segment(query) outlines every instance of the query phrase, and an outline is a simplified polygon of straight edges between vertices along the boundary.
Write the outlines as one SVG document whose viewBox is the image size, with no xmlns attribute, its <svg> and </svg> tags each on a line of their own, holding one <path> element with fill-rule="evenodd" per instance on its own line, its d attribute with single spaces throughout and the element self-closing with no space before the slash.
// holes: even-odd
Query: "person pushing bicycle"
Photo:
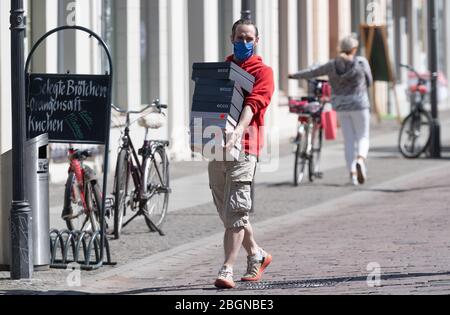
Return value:
<svg viewBox="0 0 450 315">
<path fill-rule="evenodd" d="M 370 104 L 367 89 L 373 84 L 373 77 L 369 63 L 366 58 L 356 55 L 359 47 L 359 41 L 352 35 L 341 40 L 340 47 L 340 55 L 336 58 L 323 65 L 304 70 L 288 76 L 292 79 L 308 79 L 328 75 L 332 89 L 332 103 L 338 114 L 343 132 L 345 145 L 345 156 L 348 169 L 350 173 L 350 183 L 355 186 L 366 182 L 367 178 L 367 174 L 366 161 L 368 157 L 370 142 L 369 136 L 370 132 Z"/>
</svg>

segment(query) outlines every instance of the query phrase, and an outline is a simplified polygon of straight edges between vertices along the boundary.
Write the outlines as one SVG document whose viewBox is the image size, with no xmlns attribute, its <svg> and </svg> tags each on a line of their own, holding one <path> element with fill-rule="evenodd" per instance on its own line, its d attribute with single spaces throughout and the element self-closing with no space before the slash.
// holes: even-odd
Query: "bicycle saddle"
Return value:
<svg viewBox="0 0 450 315">
<path fill-rule="evenodd" d="M 79 159 L 86 159 L 92 156 L 92 152 L 89 150 L 85 150 L 83 151 L 77 151 L 73 154 L 74 158 Z"/>
<path fill-rule="evenodd" d="M 317 101 L 317 97 L 309 96 L 305 97 L 302 97 L 301 99 L 302 101 L 306 101 L 310 103 L 311 102 L 315 102 Z"/>
</svg>

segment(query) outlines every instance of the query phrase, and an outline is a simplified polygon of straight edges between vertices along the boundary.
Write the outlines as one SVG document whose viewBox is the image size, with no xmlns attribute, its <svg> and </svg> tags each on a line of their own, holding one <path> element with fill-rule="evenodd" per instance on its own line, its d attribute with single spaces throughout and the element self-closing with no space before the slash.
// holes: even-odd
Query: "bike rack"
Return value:
<svg viewBox="0 0 450 315">
<path fill-rule="evenodd" d="M 101 238 L 102 234 L 101 230 L 95 232 L 89 231 L 71 231 L 67 229 L 62 230 L 52 229 L 49 234 L 50 248 L 51 257 L 50 260 L 50 267 L 56 269 L 67 269 L 71 263 L 79 264 L 81 270 L 93 270 L 98 268 L 94 267 L 100 263 L 111 266 L 118 264 L 111 260 L 110 248 L 108 239 L 105 236 L 104 243 L 104 249 L 106 252 L 106 262 L 103 261 L 103 257 L 101 251 L 102 245 Z M 111 198 L 107 198 L 107 209 L 113 208 L 113 201 Z M 71 258 L 69 258 L 69 254 L 72 254 Z M 80 249 L 82 256 L 80 256 Z M 95 257 L 94 261 L 91 260 Z"/>
<path fill-rule="evenodd" d="M 55 229 L 50 231 L 50 246 L 51 252 L 50 267 L 57 269 L 67 269 L 71 263 L 76 263 L 80 265 L 80 269 L 85 270 L 94 270 L 96 265 L 100 263 L 104 265 L 117 265 L 111 259 L 109 243 L 107 238 L 105 238 L 104 247 L 106 254 L 107 261 L 103 262 L 101 255 L 101 231 L 94 232 L 62 230 L 60 231 Z M 68 257 L 70 253 L 72 256 Z M 95 257 L 94 261 L 91 260 Z"/>
<path fill-rule="evenodd" d="M 100 268 L 104 265 L 116 265 L 111 262 L 110 250 L 108 240 L 106 237 L 106 228 L 105 217 L 106 211 L 107 171 L 105 171 L 103 176 L 102 203 L 100 221 L 100 230 L 93 233 L 89 232 L 72 231 L 64 230 L 60 231 L 56 230 L 50 230 L 51 262 L 51 268 L 67 268 L 69 260 L 69 250 L 72 249 L 73 261 L 77 263 L 81 262 L 81 269 L 86 270 L 95 270 Z M 108 104 L 111 104 L 111 99 L 113 76 L 113 65 L 111 53 L 107 45 L 98 34 L 84 27 L 78 26 L 61 26 L 49 31 L 40 38 L 33 46 L 27 58 L 25 66 L 25 73 L 27 76 L 32 57 L 39 46 L 51 35 L 62 31 L 71 30 L 85 32 L 96 39 L 105 51 L 109 64 L 109 72 L 105 72 L 110 78 L 109 87 Z M 105 147 L 104 164 L 104 170 L 108 170 L 109 164 L 109 160 L 110 124 L 111 108 L 109 105 L 106 110 L 109 118 L 107 126 L 105 126 L 106 134 L 104 143 Z M 83 248 L 84 261 L 79 261 L 79 255 L 81 247 Z M 95 256 L 95 262 L 91 262 L 91 256 L 93 249 Z M 61 252 L 61 259 L 57 259 L 57 253 L 59 249 Z M 106 249 L 107 262 L 104 262 L 105 251 Z"/>
</svg>

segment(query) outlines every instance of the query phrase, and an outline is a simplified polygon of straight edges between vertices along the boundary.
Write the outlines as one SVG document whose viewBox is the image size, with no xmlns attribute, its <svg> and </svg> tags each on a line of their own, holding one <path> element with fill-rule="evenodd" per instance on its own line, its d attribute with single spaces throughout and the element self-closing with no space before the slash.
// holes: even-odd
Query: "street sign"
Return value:
<svg viewBox="0 0 450 315">
<path fill-rule="evenodd" d="M 76 143 L 105 144 L 109 115 L 108 117 L 110 75 L 84 75 L 62 74 L 39 74 L 33 73 L 26 76 L 26 117 L 27 139 L 31 139 L 47 132 L 51 143 Z"/>
</svg>

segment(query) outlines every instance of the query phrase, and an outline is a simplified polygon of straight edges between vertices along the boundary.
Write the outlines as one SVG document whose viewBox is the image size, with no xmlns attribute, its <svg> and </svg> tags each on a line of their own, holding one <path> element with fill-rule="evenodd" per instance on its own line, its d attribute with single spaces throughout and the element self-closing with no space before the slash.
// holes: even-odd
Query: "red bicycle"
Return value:
<svg viewBox="0 0 450 315">
<path fill-rule="evenodd" d="M 101 190 L 95 172 L 83 162 L 92 155 L 89 150 L 81 151 L 71 148 L 68 151 L 68 157 L 70 162 L 70 166 L 68 172 L 68 176 L 65 188 L 64 201 L 64 207 L 62 213 L 62 218 L 66 223 L 69 230 L 86 231 L 96 232 L 100 227 L 100 218 L 102 199 Z"/>
<path fill-rule="evenodd" d="M 320 169 L 321 155 L 322 151 L 324 128 L 322 121 L 322 115 L 325 105 L 329 102 L 331 94 L 331 88 L 327 80 L 308 80 L 309 86 L 309 96 L 299 98 L 289 97 L 289 108 L 291 113 L 298 115 L 298 121 L 297 134 L 294 143 L 296 147 L 295 152 L 294 179 L 294 185 L 299 186 L 302 182 L 305 176 L 306 168 L 308 169 L 309 181 L 312 182 L 316 179 L 322 179 L 323 175 Z"/>
</svg>

